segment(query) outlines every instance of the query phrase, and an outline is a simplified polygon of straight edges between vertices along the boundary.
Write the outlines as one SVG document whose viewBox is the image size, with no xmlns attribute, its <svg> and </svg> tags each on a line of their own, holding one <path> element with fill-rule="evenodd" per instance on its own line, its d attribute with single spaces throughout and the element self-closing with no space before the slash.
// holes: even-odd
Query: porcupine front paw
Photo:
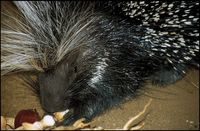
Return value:
<svg viewBox="0 0 200 131">
<path fill-rule="evenodd" d="M 91 116 L 87 116 L 84 112 L 85 111 L 76 111 L 66 116 L 62 123 L 64 125 L 71 125 L 79 119 L 84 118 L 85 119 L 84 122 L 87 123 L 91 120 Z"/>
<path fill-rule="evenodd" d="M 91 118 L 93 118 L 101 113 L 106 109 L 112 106 L 115 102 L 110 98 L 90 97 L 92 98 L 89 98 L 81 102 L 77 103 L 73 106 L 73 113 L 72 113 L 64 119 L 63 124 L 64 125 L 70 125 L 72 124 L 79 119 L 84 118 L 85 118 L 85 121 L 83 122 L 87 123 L 93 119 Z"/>
<path fill-rule="evenodd" d="M 92 108 L 96 105 L 94 104 L 90 104 L 89 107 L 87 103 L 85 103 L 79 104 L 81 103 L 78 104 L 73 108 L 71 113 L 64 117 L 64 119 L 62 123 L 64 125 L 71 125 L 76 121 L 79 119 L 84 118 L 85 118 L 85 121 L 83 122 L 87 122 L 86 123 L 90 121 L 96 113 L 94 112 L 98 112 L 97 108 Z"/>
<path fill-rule="evenodd" d="M 173 67 L 169 66 L 165 66 L 161 67 L 161 69 L 151 76 L 152 83 L 158 85 L 164 85 L 171 84 L 182 78 L 183 78 L 186 67 L 185 65 L 177 65 L 175 70 Z"/>
</svg>

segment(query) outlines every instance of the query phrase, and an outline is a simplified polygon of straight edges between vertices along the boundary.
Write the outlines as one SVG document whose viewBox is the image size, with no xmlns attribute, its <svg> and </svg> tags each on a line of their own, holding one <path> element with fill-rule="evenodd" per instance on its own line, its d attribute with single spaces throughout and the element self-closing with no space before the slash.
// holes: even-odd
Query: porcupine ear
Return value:
<svg viewBox="0 0 200 131">
<path fill-rule="evenodd" d="M 81 56 L 80 56 L 82 52 L 81 51 L 79 48 L 77 48 L 71 51 L 66 55 L 65 54 L 65 58 L 60 61 L 55 67 L 55 71 L 60 75 L 64 77 L 67 75 L 65 74 L 71 71 L 69 70 L 73 70 L 74 73 L 74 71 L 77 72 L 74 70 L 78 70 L 77 69 L 73 69 L 78 65 L 76 65 L 77 63 L 77 59 L 80 59 Z"/>
</svg>

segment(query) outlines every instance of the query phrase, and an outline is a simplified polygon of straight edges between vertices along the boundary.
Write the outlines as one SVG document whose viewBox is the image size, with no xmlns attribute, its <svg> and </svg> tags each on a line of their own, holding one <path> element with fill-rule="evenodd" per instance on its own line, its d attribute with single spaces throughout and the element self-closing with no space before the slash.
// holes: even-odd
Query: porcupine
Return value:
<svg viewBox="0 0 200 131">
<path fill-rule="evenodd" d="M 11 16 L 5 13 L 1 14 L 10 18 L 17 25 L 15 28 L 10 26 L 6 23 L 1 22 L 1 70 L 3 75 L 13 72 L 22 71 L 34 71 L 38 73 L 38 77 L 36 81 L 30 80 L 31 85 L 37 91 L 43 108 L 46 112 L 51 113 L 68 109 L 72 109 L 73 113 L 65 120 L 63 124 L 68 124 L 84 116 L 88 121 L 105 110 L 120 103 L 125 99 L 133 96 L 138 88 L 142 87 L 146 80 L 152 80 L 153 83 L 162 84 L 166 84 L 175 82 L 183 77 L 187 68 L 191 65 L 199 66 L 199 1 L 188 2 L 184 1 L 164 2 L 155 1 L 117 2 L 112 1 L 103 3 L 99 2 L 83 2 L 79 1 L 63 2 L 27 2 L 23 1 L 19 2 L 14 2 L 20 14 L 19 17 Z"/>
</svg>

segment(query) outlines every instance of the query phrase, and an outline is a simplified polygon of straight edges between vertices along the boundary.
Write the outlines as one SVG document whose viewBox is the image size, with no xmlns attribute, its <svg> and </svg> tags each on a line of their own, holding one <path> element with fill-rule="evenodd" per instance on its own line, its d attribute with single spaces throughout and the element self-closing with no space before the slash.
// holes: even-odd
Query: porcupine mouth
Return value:
<svg viewBox="0 0 200 131">
<path fill-rule="evenodd" d="M 66 109 L 65 111 L 55 112 L 53 114 L 54 116 L 57 120 L 57 124 L 55 125 L 59 126 L 57 125 L 62 125 L 63 123 L 62 124 L 63 120 L 64 120 L 70 117 L 74 112 L 74 110 L 72 109 Z"/>
</svg>

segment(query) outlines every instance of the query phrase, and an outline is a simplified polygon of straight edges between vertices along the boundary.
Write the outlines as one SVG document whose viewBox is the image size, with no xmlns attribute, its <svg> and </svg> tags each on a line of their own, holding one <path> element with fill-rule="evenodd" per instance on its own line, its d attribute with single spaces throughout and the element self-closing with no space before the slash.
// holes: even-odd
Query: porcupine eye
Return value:
<svg viewBox="0 0 200 131">
<path fill-rule="evenodd" d="M 74 67 L 74 72 L 77 73 L 77 66 Z"/>
</svg>

